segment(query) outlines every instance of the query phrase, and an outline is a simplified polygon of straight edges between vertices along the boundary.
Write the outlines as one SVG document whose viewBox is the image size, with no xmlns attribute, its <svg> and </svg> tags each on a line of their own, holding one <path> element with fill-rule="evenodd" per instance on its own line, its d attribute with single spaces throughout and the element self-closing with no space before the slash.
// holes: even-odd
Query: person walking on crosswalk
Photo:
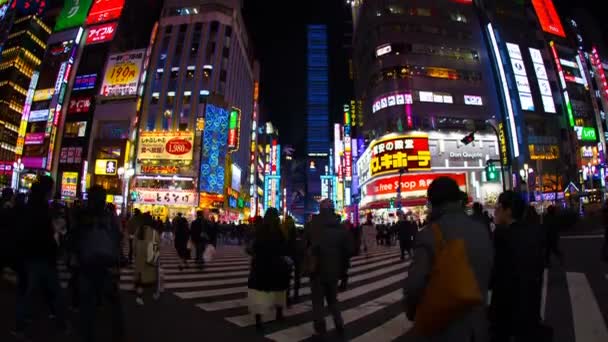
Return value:
<svg viewBox="0 0 608 342">
<path fill-rule="evenodd" d="M 305 240 L 311 256 L 315 261 L 316 265 L 309 271 L 313 309 L 313 314 L 315 338 L 323 339 L 326 332 L 324 301 L 327 302 L 328 309 L 333 317 L 336 331 L 339 335 L 344 335 L 344 325 L 337 297 L 339 279 L 344 273 L 347 266 L 346 260 L 350 258 L 354 252 L 353 243 L 350 235 L 339 222 L 339 217 L 334 213 L 332 200 L 326 199 L 320 203 L 320 213 L 313 218 L 305 234 Z"/>
<path fill-rule="evenodd" d="M 287 292 L 289 285 L 289 277 L 290 267 L 286 259 L 288 255 L 286 242 L 281 232 L 279 214 L 275 208 L 269 208 L 264 216 L 263 223 L 256 225 L 255 237 L 252 245 L 248 248 L 248 252 L 252 257 L 250 272 L 248 282 L 248 294 L 249 310 L 255 317 L 256 330 L 263 333 L 263 315 L 274 309 L 276 314 L 276 320 L 280 321 L 284 319 L 283 310 L 286 306 Z"/>
<path fill-rule="evenodd" d="M 409 269 L 404 288 L 404 297 L 407 317 L 415 322 L 415 329 L 421 320 L 435 317 L 439 321 L 445 323 L 442 327 L 438 327 L 428 336 L 422 336 L 420 341 L 449 342 L 489 341 L 486 311 L 487 296 L 492 267 L 493 249 L 485 226 L 471 218 L 465 213 L 462 203 L 462 194 L 457 183 L 453 179 L 446 177 L 440 177 L 433 181 L 428 189 L 428 198 L 431 208 L 430 226 L 426 227 L 416 235 L 416 244 L 413 261 Z M 436 258 L 442 254 L 437 253 L 452 240 L 463 240 L 467 260 L 467 271 L 472 271 L 470 280 L 477 284 L 469 283 L 464 284 L 474 287 L 466 289 L 477 292 L 480 297 L 478 303 L 467 306 L 465 311 L 456 315 L 444 312 L 429 312 L 424 303 L 428 303 L 429 297 L 442 294 L 429 294 L 427 286 L 431 285 L 431 277 Z M 457 286 L 461 284 L 446 284 L 446 286 Z M 437 243 L 442 243 L 441 248 Z"/>
</svg>

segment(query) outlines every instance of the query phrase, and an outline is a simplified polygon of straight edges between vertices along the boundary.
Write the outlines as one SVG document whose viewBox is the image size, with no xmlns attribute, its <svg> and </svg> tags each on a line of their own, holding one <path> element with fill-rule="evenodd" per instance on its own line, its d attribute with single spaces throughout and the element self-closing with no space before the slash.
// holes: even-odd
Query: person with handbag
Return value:
<svg viewBox="0 0 608 342">
<path fill-rule="evenodd" d="M 462 205 L 462 193 L 458 185 L 452 178 L 441 177 L 434 180 L 429 187 L 427 192 L 431 213 L 430 224 L 417 234 L 414 256 L 404 286 L 404 303 L 407 317 L 414 322 L 414 328 L 409 332 L 417 337 L 419 341 L 457 341 L 461 342 L 488 341 L 489 335 L 486 308 L 488 288 L 492 267 L 493 249 L 485 226 L 467 215 Z"/>
<path fill-rule="evenodd" d="M 305 273 L 310 277 L 315 337 L 322 339 L 326 333 L 326 328 L 324 302 L 327 302 L 327 307 L 334 320 L 336 332 L 340 335 L 344 335 L 344 325 L 337 297 L 339 280 L 346 271 L 347 263 L 344 262 L 354 254 L 354 246 L 349 234 L 339 222 L 340 218 L 334 213 L 332 200 L 326 199 L 320 202 L 320 213 L 312 219 L 304 236 L 308 246 L 305 261 Z"/>
<path fill-rule="evenodd" d="M 139 306 L 144 305 L 143 295 L 144 293 L 144 288 L 148 288 L 156 287 L 152 297 L 156 301 L 159 297 L 159 293 L 156 288 L 158 277 L 158 265 L 160 240 L 158 232 L 153 227 L 154 222 L 152 217 L 149 213 L 145 213 L 142 226 L 138 230 L 135 235 L 136 241 L 134 273 L 136 294 L 136 302 Z"/>
<path fill-rule="evenodd" d="M 125 329 L 124 316 L 119 289 L 119 280 L 121 251 L 120 247 L 122 238 L 119 220 L 114 211 L 110 211 L 106 206 L 106 192 L 101 186 L 92 186 L 88 191 L 88 199 L 85 207 L 78 210 L 74 216 L 74 222 L 75 228 L 72 237 L 79 269 L 78 280 L 80 315 L 80 333 L 84 342 L 92 342 L 95 338 L 95 319 L 99 295 L 103 295 L 110 304 L 111 309 L 113 341 L 125 341 Z"/>
</svg>

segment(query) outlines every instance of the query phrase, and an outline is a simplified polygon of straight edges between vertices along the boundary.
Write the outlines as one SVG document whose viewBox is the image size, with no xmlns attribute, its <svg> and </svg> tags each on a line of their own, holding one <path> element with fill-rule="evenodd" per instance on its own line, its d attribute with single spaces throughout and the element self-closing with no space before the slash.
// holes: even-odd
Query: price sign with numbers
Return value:
<svg viewBox="0 0 608 342">
<path fill-rule="evenodd" d="M 106 67 L 103 83 L 99 95 L 111 97 L 130 96 L 135 96 L 137 92 L 143 58 L 145 53 L 145 49 L 140 49 L 112 55 L 109 58 Z"/>
</svg>

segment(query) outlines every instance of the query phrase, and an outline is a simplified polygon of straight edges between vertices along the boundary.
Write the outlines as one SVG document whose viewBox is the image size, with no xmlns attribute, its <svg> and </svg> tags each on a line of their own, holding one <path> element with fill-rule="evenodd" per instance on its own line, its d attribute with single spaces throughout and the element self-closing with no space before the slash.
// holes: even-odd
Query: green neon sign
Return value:
<svg viewBox="0 0 608 342">
<path fill-rule="evenodd" d="M 71 28 L 75 27 L 80 26 L 85 22 L 89 9 L 92 3 L 92 0 L 66 0 L 63 8 L 57 20 L 54 31 L 60 31 Z"/>
</svg>

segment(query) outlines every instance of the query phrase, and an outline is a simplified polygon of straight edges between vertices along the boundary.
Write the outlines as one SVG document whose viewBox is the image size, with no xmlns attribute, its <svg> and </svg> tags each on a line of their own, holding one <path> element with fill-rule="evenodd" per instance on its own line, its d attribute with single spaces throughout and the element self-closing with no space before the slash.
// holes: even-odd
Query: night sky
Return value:
<svg viewBox="0 0 608 342">
<path fill-rule="evenodd" d="M 305 143 L 306 79 L 306 25 L 316 23 L 329 24 L 330 60 L 330 118 L 332 123 L 340 119 L 342 106 L 352 95 L 352 87 L 348 75 L 348 56 L 351 39 L 352 22 L 344 0 L 311 0 L 299 2 L 289 2 L 273 0 L 244 0 L 244 9 L 243 13 L 254 47 L 254 53 L 261 63 L 261 109 L 265 120 L 270 120 L 279 127 L 282 143 L 294 145 L 298 156 L 303 156 Z M 573 8 L 583 6 L 595 14 L 602 13 L 601 8 L 603 1 L 555 0 L 561 14 L 569 13 Z M 600 26 L 606 36 L 608 25 L 605 21 Z"/>
</svg>

